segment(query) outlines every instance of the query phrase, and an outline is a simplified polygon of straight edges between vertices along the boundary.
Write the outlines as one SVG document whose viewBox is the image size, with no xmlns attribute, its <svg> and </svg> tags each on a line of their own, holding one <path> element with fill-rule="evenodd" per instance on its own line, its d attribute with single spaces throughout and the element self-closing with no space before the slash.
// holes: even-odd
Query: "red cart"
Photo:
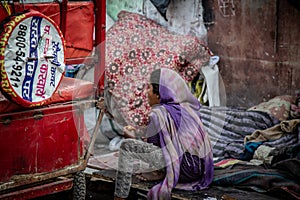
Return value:
<svg viewBox="0 0 300 200">
<path fill-rule="evenodd" d="M 103 43 L 105 35 L 105 15 L 106 5 L 105 0 L 78 2 L 69 2 L 64 0 L 60 3 L 29 3 L 25 4 L 16 2 L 10 3 L 2 2 L 0 10 L 0 21 L 9 16 L 26 9 L 36 10 L 48 16 L 57 23 L 66 41 L 66 64 L 76 64 L 83 63 L 94 67 L 94 83 L 78 79 L 63 77 L 58 87 L 50 99 L 41 106 L 27 108 L 12 101 L 0 94 L 0 138 L 0 199 L 28 199 L 72 189 L 75 199 L 85 198 L 85 178 L 83 173 L 96 137 L 96 130 L 90 137 L 85 126 L 84 117 L 84 110 L 95 105 L 100 84 L 98 80 L 104 69 L 104 47 Z M 100 123 L 102 115 L 100 114 L 95 129 Z M 83 22 L 78 22 L 78 16 Z"/>
</svg>

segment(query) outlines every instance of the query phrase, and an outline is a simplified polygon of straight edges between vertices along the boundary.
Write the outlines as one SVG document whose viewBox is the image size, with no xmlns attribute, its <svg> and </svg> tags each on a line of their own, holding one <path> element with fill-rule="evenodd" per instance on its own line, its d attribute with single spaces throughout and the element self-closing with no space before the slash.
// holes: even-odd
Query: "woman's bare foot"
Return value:
<svg viewBox="0 0 300 200">
<path fill-rule="evenodd" d="M 156 181 L 161 180 L 165 177 L 165 173 L 163 171 L 159 170 L 155 171 L 145 173 L 137 174 L 136 177 L 138 179 L 141 181 Z"/>
</svg>

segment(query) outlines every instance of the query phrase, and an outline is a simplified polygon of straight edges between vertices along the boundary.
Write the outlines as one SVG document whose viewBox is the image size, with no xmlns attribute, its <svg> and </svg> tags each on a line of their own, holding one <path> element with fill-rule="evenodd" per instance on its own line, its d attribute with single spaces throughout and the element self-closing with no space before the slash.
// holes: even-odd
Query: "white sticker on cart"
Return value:
<svg viewBox="0 0 300 200">
<path fill-rule="evenodd" d="M 10 19 L 12 20 L 6 24 L 4 29 L 6 33 L 1 35 L 1 42 L 6 42 L 4 50 L 4 62 L 1 66 L 1 89 L 8 93 L 14 101 L 26 107 L 37 106 L 42 105 L 45 101 L 51 97 L 58 86 L 65 70 L 64 41 L 61 33 L 56 24 L 49 18 L 36 11 L 31 11 L 29 12 Z M 2 69 L 6 70 L 4 75 Z"/>
</svg>

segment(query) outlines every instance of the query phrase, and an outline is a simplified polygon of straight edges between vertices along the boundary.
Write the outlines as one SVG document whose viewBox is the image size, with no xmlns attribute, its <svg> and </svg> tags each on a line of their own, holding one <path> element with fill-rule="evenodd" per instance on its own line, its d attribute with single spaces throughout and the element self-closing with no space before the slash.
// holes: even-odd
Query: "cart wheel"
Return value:
<svg viewBox="0 0 300 200">
<path fill-rule="evenodd" d="M 82 171 L 75 173 L 73 184 L 73 200 L 85 200 L 86 194 L 86 184 L 85 175 L 83 171 Z"/>
</svg>

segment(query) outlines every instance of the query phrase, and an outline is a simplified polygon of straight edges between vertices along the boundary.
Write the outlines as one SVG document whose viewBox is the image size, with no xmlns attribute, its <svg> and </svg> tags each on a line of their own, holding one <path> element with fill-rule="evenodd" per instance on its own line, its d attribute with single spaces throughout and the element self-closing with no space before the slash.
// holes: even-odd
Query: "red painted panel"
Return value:
<svg viewBox="0 0 300 200">
<path fill-rule="evenodd" d="M 30 9 L 36 10 L 51 18 L 61 29 L 64 35 L 66 42 L 66 58 L 80 58 L 90 56 L 93 49 L 94 18 L 94 3 L 90 1 L 83 1 L 81 2 L 68 2 L 66 8 L 67 12 L 63 12 L 60 7 L 59 3 L 36 3 L 32 4 L 22 3 L 15 3 L 13 8 L 12 4 L 9 6 L 11 11 L 15 10 L 15 12 L 21 12 L 25 10 Z M 0 22 L 8 16 L 8 15 L 4 8 L 0 4 Z M 62 19 L 61 11 L 67 19 L 61 23 Z"/>
<path fill-rule="evenodd" d="M 67 77 L 63 77 L 63 78 L 58 88 L 45 104 L 46 105 L 65 102 L 74 100 L 90 98 L 94 93 L 94 84 L 91 82 L 79 79 L 71 78 Z M 0 93 L 0 114 L 3 113 L 9 113 L 29 109 L 27 108 L 21 107 L 21 106 L 10 101 L 6 98 Z"/>
<path fill-rule="evenodd" d="M 106 22 L 106 0 L 94 0 L 95 6 L 95 17 L 96 15 L 95 24 L 95 47 L 96 47 L 95 51 L 96 55 L 98 58 L 95 68 L 94 75 L 94 81 L 98 86 L 98 87 L 101 92 L 104 88 L 104 79 L 105 59 L 105 52 Z"/>
<path fill-rule="evenodd" d="M 74 110 L 72 104 L 66 105 L 53 105 L 47 108 L 36 109 L 17 113 L 7 114 L 0 115 L 1 124 L 0 125 L 0 161 L 1 165 L 0 174 L 0 181 L 7 181 L 14 175 L 25 175 L 37 173 L 51 172 L 73 164 L 76 164 L 79 159 L 79 152 L 82 152 L 82 138 L 78 137 L 86 135 L 81 112 Z"/>
</svg>

